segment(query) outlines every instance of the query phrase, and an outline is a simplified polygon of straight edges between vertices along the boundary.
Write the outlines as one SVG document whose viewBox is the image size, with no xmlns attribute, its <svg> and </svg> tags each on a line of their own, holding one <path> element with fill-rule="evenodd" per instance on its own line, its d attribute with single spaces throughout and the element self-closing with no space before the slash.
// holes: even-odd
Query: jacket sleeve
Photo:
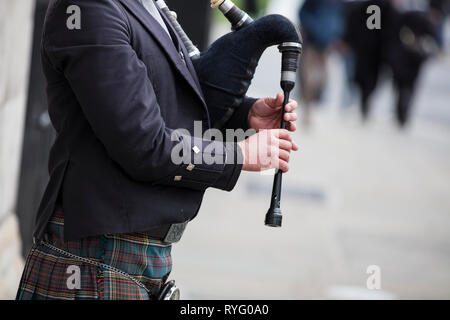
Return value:
<svg viewBox="0 0 450 320">
<path fill-rule="evenodd" d="M 47 18 L 43 39 L 43 52 L 56 70 L 63 73 L 96 136 L 104 146 L 109 156 L 133 179 L 145 182 L 201 190 L 212 187 L 230 191 L 237 181 L 242 166 L 230 160 L 241 157 L 241 151 L 237 145 L 199 139 L 186 135 L 177 134 L 173 129 L 167 127 L 162 117 L 152 84 L 147 74 L 147 67 L 138 57 L 130 44 L 131 33 L 126 16 L 115 1 L 105 0 L 84 0 L 72 1 L 60 0 Z M 67 6 L 77 4 L 81 10 L 81 30 L 66 28 Z M 173 152 L 181 146 L 182 157 L 191 156 L 190 162 L 177 163 L 172 160 Z M 212 163 L 191 160 L 209 157 L 219 160 Z"/>
</svg>

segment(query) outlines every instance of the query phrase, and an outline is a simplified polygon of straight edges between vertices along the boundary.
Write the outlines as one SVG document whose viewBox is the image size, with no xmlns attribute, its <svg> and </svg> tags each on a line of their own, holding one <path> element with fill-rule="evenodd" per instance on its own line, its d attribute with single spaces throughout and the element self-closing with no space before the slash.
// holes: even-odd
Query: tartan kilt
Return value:
<svg viewBox="0 0 450 320">
<path fill-rule="evenodd" d="M 75 255 L 114 267 L 128 274 L 145 285 L 147 291 L 132 280 L 118 272 L 112 271 L 105 267 L 93 265 L 72 257 L 68 257 L 57 251 L 40 244 L 34 245 L 27 258 L 16 299 L 21 300 L 49 300 L 53 299 L 74 300 L 88 300 L 92 299 L 109 300 L 145 300 L 154 299 L 169 276 L 172 266 L 171 245 L 150 238 L 146 235 L 139 233 L 123 235 L 109 235 L 90 237 L 73 241 L 64 241 L 64 215 L 62 209 L 57 209 L 47 225 L 47 243 Z M 79 282 L 74 288 L 73 282 L 74 268 L 77 270 Z"/>
</svg>

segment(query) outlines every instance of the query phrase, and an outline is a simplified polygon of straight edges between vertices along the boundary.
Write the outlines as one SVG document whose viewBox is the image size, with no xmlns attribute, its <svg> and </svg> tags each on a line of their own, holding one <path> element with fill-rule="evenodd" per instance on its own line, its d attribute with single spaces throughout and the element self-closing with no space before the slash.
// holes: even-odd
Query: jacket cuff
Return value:
<svg viewBox="0 0 450 320">
<path fill-rule="evenodd" d="M 204 140 L 200 138 L 187 136 L 182 136 L 180 139 L 183 145 L 183 159 L 177 170 L 172 175 L 168 177 L 171 185 L 204 191 L 208 188 L 211 187 L 227 191 L 231 191 L 237 182 L 242 168 L 243 156 L 239 146 L 235 143 Z"/>
<path fill-rule="evenodd" d="M 242 170 L 243 162 L 243 154 L 241 148 L 235 143 L 225 143 L 226 160 L 224 169 L 222 174 L 212 187 L 226 191 L 232 191 L 234 188 L 240 176 Z"/>
</svg>

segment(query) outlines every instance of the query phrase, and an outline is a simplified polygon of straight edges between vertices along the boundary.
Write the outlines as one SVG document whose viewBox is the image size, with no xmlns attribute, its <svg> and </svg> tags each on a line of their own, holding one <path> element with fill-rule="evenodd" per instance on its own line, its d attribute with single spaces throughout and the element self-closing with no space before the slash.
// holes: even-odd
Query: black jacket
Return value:
<svg viewBox="0 0 450 320">
<path fill-rule="evenodd" d="M 187 221 L 194 218 L 198 211 L 206 188 L 213 187 L 229 191 L 234 187 L 242 167 L 238 164 L 198 164 L 193 168 L 187 164 L 176 165 L 171 160 L 171 152 L 177 144 L 184 143 L 195 156 L 194 146 L 206 153 L 205 146 L 213 143 L 218 144 L 216 150 L 225 157 L 238 157 L 240 150 L 236 145 L 210 141 L 179 134 L 176 141 L 171 140 L 174 129 L 184 128 L 193 133 L 194 121 L 202 121 L 204 130 L 208 129 L 211 121 L 191 60 L 182 58 L 189 55 L 168 21 L 164 18 L 174 41 L 137 0 L 56 0 L 50 2 L 45 22 L 42 46 L 42 60 L 47 83 L 49 113 L 58 136 L 51 151 L 49 164 L 50 180 L 39 208 L 34 237 L 41 238 L 57 203 L 61 200 L 65 215 L 65 239 L 76 239 L 100 234 L 142 232 L 162 225 Z M 248 98 L 226 127 L 248 129 L 247 112 L 255 100 Z M 81 8 L 81 29 L 69 30 L 66 25 L 69 15 L 66 10 L 72 4 Z"/>
</svg>

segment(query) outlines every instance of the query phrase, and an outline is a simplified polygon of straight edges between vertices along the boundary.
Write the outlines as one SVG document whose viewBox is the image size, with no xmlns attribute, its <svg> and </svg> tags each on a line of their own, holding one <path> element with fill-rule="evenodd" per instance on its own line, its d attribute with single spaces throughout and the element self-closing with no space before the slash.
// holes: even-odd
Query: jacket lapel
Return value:
<svg viewBox="0 0 450 320">
<path fill-rule="evenodd" d="M 185 57 L 186 65 L 193 79 L 196 83 L 199 88 L 201 88 L 196 71 L 195 70 L 186 48 L 178 34 L 172 24 L 158 6 L 157 5 L 158 10 L 160 13 L 166 25 L 169 29 L 172 35 L 175 35 L 177 41 L 180 45 L 179 46 L 181 49 Z"/>
<path fill-rule="evenodd" d="M 194 69 L 183 44 L 181 46 L 186 62 L 186 66 L 183 62 L 179 52 L 176 49 L 173 42 L 157 21 L 153 18 L 137 0 L 119 0 L 141 23 L 145 28 L 154 38 L 158 42 L 180 74 L 181 74 L 194 90 L 203 103 L 206 110 L 206 104 Z M 160 11 L 161 14 L 166 24 L 176 36 L 179 43 L 181 41 L 177 34 L 170 23 L 166 18 L 164 14 Z"/>
</svg>

